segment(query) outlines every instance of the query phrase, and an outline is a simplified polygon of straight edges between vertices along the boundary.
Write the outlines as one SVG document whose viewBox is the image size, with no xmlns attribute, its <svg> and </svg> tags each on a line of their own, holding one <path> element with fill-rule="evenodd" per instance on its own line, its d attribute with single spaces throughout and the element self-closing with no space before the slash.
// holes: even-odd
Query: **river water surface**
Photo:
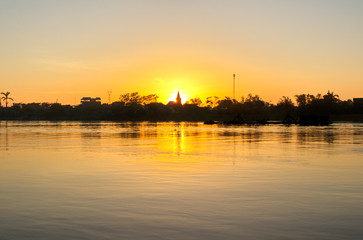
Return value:
<svg viewBox="0 0 363 240">
<path fill-rule="evenodd" d="M 0 239 L 198 239 L 363 239 L 363 124 L 334 124 L 328 127 L 270 126 L 210 126 L 199 123 L 130 123 L 90 122 L 0 122 Z"/>
</svg>

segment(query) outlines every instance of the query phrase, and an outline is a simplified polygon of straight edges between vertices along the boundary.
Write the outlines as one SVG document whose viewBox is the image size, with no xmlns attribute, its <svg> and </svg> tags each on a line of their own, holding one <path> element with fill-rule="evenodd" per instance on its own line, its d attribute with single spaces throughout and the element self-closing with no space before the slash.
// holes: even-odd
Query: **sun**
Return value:
<svg viewBox="0 0 363 240">
<path fill-rule="evenodd" d="M 180 90 L 179 91 L 179 96 L 180 94 L 182 104 L 184 104 L 189 100 L 189 96 L 182 92 L 184 91 Z M 178 91 L 174 91 L 176 92 L 172 94 L 168 101 L 168 102 L 172 101 L 175 102 L 176 100 Z"/>
</svg>

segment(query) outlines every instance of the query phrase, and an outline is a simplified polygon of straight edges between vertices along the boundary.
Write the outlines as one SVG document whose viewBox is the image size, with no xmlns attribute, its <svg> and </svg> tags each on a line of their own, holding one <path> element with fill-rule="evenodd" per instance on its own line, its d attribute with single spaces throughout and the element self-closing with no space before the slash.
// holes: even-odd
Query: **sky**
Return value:
<svg viewBox="0 0 363 240">
<path fill-rule="evenodd" d="M 363 0 L 255 0 L 185 0 L 181 1 L 161 0 L 57 0 L 0 0 L 0 92 L 10 91 L 14 102 L 59 102 L 65 104 L 79 104 L 81 97 L 101 97 L 103 102 L 108 102 L 108 90 L 112 91 L 111 101 L 116 101 L 120 95 L 129 92 L 138 92 L 143 95 L 157 94 L 161 102 L 167 103 L 180 90 L 183 101 L 192 97 L 200 97 L 203 101 L 207 96 L 233 97 L 232 73 L 236 73 L 236 99 L 249 94 L 258 94 L 264 101 L 276 103 L 282 95 L 294 98 L 295 94 L 307 93 L 314 94 L 335 91 L 343 100 L 363 96 Z"/>
</svg>

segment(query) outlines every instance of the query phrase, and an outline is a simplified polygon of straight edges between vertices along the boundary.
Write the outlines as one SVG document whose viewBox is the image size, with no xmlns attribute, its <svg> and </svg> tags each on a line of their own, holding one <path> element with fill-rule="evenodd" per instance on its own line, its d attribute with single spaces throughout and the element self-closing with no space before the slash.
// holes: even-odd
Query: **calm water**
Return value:
<svg viewBox="0 0 363 240">
<path fill-rule="evenodd" d="M 192 123 L 136 123 L 32 122 L 0 122 L 0 239 L 199 239 L 363 239 L 363 124 L 340 124 L 327 127 L 245 126 L 232 127 L 214 126 Z"/>
</svg>

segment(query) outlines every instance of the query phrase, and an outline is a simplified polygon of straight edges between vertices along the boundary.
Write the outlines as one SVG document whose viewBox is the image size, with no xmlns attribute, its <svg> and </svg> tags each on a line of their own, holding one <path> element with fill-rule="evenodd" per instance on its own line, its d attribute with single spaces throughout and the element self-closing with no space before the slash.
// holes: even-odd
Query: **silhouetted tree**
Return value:
<svg viewBox="0 0 363 240">
<path fill-rule="evenodd" d="M 315 114 L 322 115 L 320 114 L 328 115 L 335 111 L 338 107 L 338 105 L 341 101 L 338 95 L 333 92 L 328 91 L 326 95 L 317 94 L 316 96 L 308 94 L 303 94 L 295 95 L 296 101 L 299 108 L 300 113 L 309 114 Z"/>
<path fill-rule="evenodd" d="M 335 92 L 332 92 L 328 91 L 327 94 L 326 93 L 323 97 L 323 100 L 327 103 L 333 104 L 338 103 L 340 102 L 339 95 L 335 94 L 333 93 Z"/>
<path fill-rule="evenodd" d="M 119 98 L 121 102 L 128 106 L 130 105 L 134 105 L 141 104 L 141 96 L 137 93 L 139 92 L 135 92 L 131 93 L 121 94 Z"/>
<path fill-rule="evenodd" d="M 306 94 L 297 94 L 299 95 L 295 95 L 295 97 L 298 107 L 302 107 L 307 105 L 307 99 Z"/>
<path fill-rule="evenodd" d="M 321 110 L 322 111 L 329 115 L 329 114 L 333 114 L 337 112 L 338 110 L 339 103 L 341 102 L 338 95 L 333 92 L 328 91 L 325 95 L 323 95 L 319 102 L 319 103 Z"/>
<path fill-rule="evenodd" d="M 295 109 L 295 107 L 292 101 L 289 97 L 283 96 L 279 101 L 277 104 L 277 108 L 283 115 L 283 121 L 287 123 L 291 123 L 295 121 L 294 113 Z"/>
<path fill-rule="evenodd" d="M 149 94 L 151 95 L 142 96 L 141 99 L 141 103 L 144 105 L 152 103 L 156 103 L 158 98 L 160 98 L 155 94 Z"/>
<path fill-rule="evenodd" d="M 354 104 L 352 100 L 341 101 L 338 95 L 333 92 L 329 91 L 324 95 L 320 94 L 315 95 L 307 94 L 300 94 L 295 96 L 298 108 L 294 106 L 291 99 L 285 96 L 278 101 L 277 105 L 269 104 L 264 101 L 257 95 L 249 94 L 246 98 L 242 97 L 240 101 L 227 97 L 220 99 L 215 96 L 208 97 L 206 103 L 206 107 L 200 107 L 202 101 L 198 98 L 192 98 L 187 102 L 191 104 L 186 104 L 177 108 L 157 102 L 158 96 L 154 94 L 143 96 L 136 92 L 123 94 L 120 97 L 120 101 L 109 104 L 100 104 L 91 105 L 81 104 L 77 106 L 63 105 L 56 103 L 39 103 L 19 104 L 5 109 L 0 109 L 0 120 L 7 120 L 11 119 L 16 120 L 104 120 L 127 121 L 202 121 L 209 120 L 222 121 L 231 123 L 261 123 L 270 120 L 282 120 L 286 123 L 299 123 L 303 125 L 324 125 L 329 123 L 329 117 L 333 120 L 356 120 L 361 121 L 363 112 L 363 106 L 357 103 Z M 9 96 L 10 92 L 0 94 L 0 100 L 4 101 L 8 107 L 8 102 L 13 99 Z"/>
<path fill-rule="evenodd" d="M 155 94 L 151 94 L 146 96 L 140 96 L 138 92 L 134 92 L 132 93 L 128 93 L 120 95 L 119 100 L 120 98 L 120 102 L 127 106 L 136 105 L 145 105 L 151 103 L 155 103 L 159 97 Z"/>
<path fill-rule="evenodd" d="M 266 103 L 257 95 L 253 96 L 254 95 L 250 94 L 244 99 L 244 106 L 246 106 L 248 108 L 258 110 L 256 109 L 260 109 L 264 107 L 265 107 Z"/>
<path fill-rule="evenodd" d="M 215 96 L 212 97 L 212 96 L 208 97 L 207 96 L 206 103 L 206 104 L 208 107 L 213 109 L 214 108 L 217 106 L 218 106 L 219 102 L 219 97 Z"/>
<path fill-rule="evenodd" d="M 255 95 L 254 97 L 251 93 L 244 99 L 244 103 L 264 103 L 260 97 L 258 96 L 260 95 Z"/>
<path fill-rule="evenodd" d="M 5 101 L 6 105 L 6 109 L 8 106 L 8 100 L 14 101 L 10 96 L 9 98 L 10 92 L 4 92 L 6 93 L 2 92 L 0 93 L 5 96 L 1 97 L 1 99 Z"/>
<path fill-rule="evenodd" d="M 281 98 L 280 99 L 277 104 L 277 106 L 283 106 L 294 107 L 294 105 L 292 101 L 289 97 L 284 96 Z"/>
<path fill-rule="evenodd" d="M 193 104 L 197 106 L 201 106 L 202 104 L 202 100 L 201 99 L 197 97 L 198 98 L 192 98 L 187 101 L 187 104 Z"/>
<path fill-rule="evenodd" d="M 231 109 L 233 105 L 236 101 L 231 99 L 231 98 L 226 96 L 225 99 L 223 99 L 218 102 L 218 106 L 216 108 L 220 110 L 229 110 Z"/>
<path fill-rule="evenodd" d="M 248 95 L 245 99 L 244 97 L 243 109 L 244 113 L 250 116 L 251 118 L 256 119 L 264 119 L 267 112 L 267 104 L 257 95 L 248 94 Z"/>
<path fill-rule="evenodd" d="M 321 94 L 317 94 L 316 97 L 314 95 L 308 94 L 297 94 L 299 95 L 295 95 L 295 97 L 298 107 L 304 107 L 320 99 L 321 99 Z"/>
</svg>

